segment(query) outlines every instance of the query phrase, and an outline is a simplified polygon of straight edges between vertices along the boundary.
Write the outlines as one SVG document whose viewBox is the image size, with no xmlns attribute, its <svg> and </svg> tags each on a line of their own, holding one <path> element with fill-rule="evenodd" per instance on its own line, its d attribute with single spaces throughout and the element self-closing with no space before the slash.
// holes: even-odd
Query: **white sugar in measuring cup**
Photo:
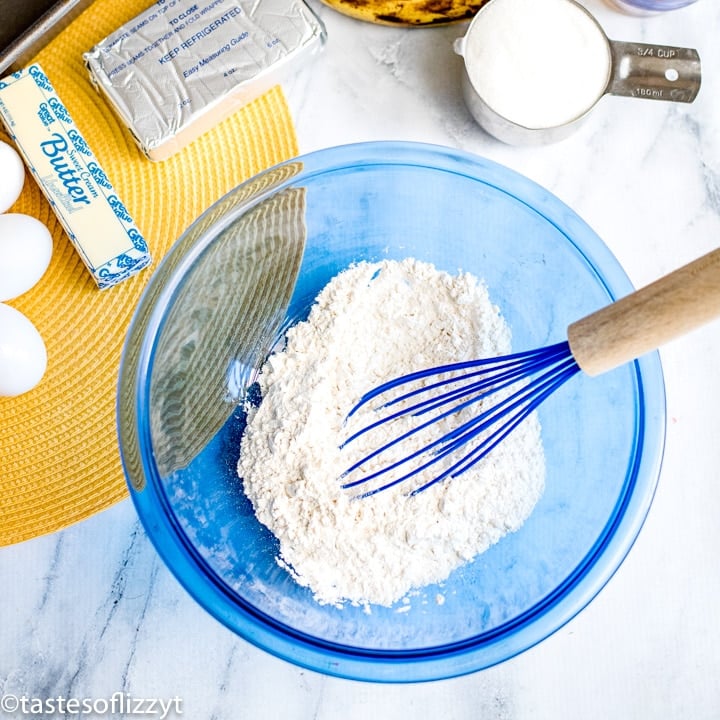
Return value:
<svg viewBox="0 0 720 720">
<path fill-rule="evenodd" d="M 688 103 L 694 100 L 700 88 L 701 68 L 699 55 L 694 49 L 610 40 L 594 16 L 574 0 L 491 0 L 477 12 L 464 36 L 455 41 L 455 52 L 464 58 L 463 97 L 473 117 L 491 135 L 508 144 L 542 144 L 561 140 L 572 133 L 605 94 Z"/>
</svg>

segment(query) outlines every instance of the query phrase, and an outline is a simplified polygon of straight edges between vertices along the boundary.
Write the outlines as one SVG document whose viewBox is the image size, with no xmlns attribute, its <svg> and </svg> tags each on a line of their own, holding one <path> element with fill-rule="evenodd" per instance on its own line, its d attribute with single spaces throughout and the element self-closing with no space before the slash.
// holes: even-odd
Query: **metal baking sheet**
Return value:
<svg viewBox="0 0 720 720">
<path fill-rule="evenodd" d="M 85 9 L 91 4 L 93 0 L 60 0 L 52 4 L 46 11 L 47 3 L 38 6 L 38 12 L 37 19 L 25 30 L 0 52 L 0 77 L 22 68 L 46 45 L 67 26 Z M 9 16 L 12 22 L 12 12 L 18 13 L 17 9 L 5 10 L 5 4 L 1 4 L 4 23 Z M 5 0 L 7 7 L 18 0 Z"/>
</svg>

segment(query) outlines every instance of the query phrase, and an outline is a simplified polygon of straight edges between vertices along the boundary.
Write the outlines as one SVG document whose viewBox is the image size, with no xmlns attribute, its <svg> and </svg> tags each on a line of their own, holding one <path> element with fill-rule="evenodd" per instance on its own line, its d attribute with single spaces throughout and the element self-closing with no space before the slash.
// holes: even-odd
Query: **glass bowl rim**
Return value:
<svg viewBox="0 0 720 720">
<path fill-rule="evenodd" d="M 659 355 L 656 351 L 633 362 L 639 397 L 639 432 L 629 488 L 587 562 L 583 562 L 582 571 L 520 617 L 485 634 L 446 645 L 416 650 L 372 650 L 324 641 L 280 623 L 247 603 L 238 606 L 236 596 L 198 554 L 174 517 L 153 464 L 147 411 L 154 343 L 173 298 L 196 258 L 230 222 L 274 193 L 315 176 L 363 165 L 409 165 L 460 174 L 510 195 L 554 225 L 586 261 L 613 300 L 633 290 L 633 286 L 614 255 L 592 229 L 555 195 L 518 172 L 473 153 L 443 146 L 406 141 L 374 141 L 325 148 L 295 158 L 263 171 L 226 194 L 194 221 L 167 253 L 143 292 L 130 325 L 121 358 L 116 410 L 122 463 L 134 506 L 149 538 L 176 579 L 201 606 L 233 632 L 262 649 L 304 668 L 349 679 L 382 682 L 411 682 L 435 680 L 467 674 L 510 659 L 548 637 L 576 616 L 601 590 L 614 574 L 635 542 L 651 506 L 662 463 L 666 421 L 664 380 Z M 213 222 L 220 205 L 258 179 L 294 162 L 301 170 L 260 191 Z M 572 223 L 572 238 L 566 229 Z M 158 514 L 158 503 L 166 512 Z"/>
</svg>

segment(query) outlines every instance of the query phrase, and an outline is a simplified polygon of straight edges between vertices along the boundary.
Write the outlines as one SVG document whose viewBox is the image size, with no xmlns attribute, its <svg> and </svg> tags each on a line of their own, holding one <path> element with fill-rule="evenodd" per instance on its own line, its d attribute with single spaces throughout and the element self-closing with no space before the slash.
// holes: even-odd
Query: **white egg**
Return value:
<svg viewBox="0 0 720 720">
<path fill-rule="evenodd" d="M 49 264 L 53 251 L 52 237 L 47 227 L 34 217 L 18 213 L 0 214 L 0 302 L 15 298 L 32 288 L 44 274 Z"/>
<path fill-rule="evenodd" d="M 0 303 L 0 396 L 13 397 L 29 391 L 38 384 L 45 372 L 47 365 L 47 352 L 42 338 L 32 322 L 19 311 L 12 307 Z"/>
<path fill-rule="evenodd" d="M 3 213 L 13 205 L 19 196 L 23 187 L 25 175 L 25 171 L 23 162 L 16 150 L 7 143 L 0 141 L 0 213 Z"/>
</svg>

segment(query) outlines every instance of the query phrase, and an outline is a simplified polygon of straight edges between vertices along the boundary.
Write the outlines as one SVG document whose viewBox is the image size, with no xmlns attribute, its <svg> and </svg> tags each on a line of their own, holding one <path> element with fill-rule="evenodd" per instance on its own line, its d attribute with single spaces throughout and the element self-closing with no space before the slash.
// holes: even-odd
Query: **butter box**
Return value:
<svg viewBox="0 0 720 720">
<path fill-rule="evenodd" d="M 314 55 L 324 45 L 326 34 L 322 23 L 302 0 L 156 0 L 148 9 L 104 39 L 83 56 L 93 82 L 99 88 L 146 156 L 155 161 L 165 160 L 241 107 L 287 78 L 302 60 Z"/>
<path fill-rule="evenodd" d="M 33 175 L 99 288 L 108 288 L 133 275 L 148 265 L 151 259 L 145 240 L 118 196 L 103 169 L 40 66 L 35 64 L 0 80 L 0 116 Z"/>
</svg>

